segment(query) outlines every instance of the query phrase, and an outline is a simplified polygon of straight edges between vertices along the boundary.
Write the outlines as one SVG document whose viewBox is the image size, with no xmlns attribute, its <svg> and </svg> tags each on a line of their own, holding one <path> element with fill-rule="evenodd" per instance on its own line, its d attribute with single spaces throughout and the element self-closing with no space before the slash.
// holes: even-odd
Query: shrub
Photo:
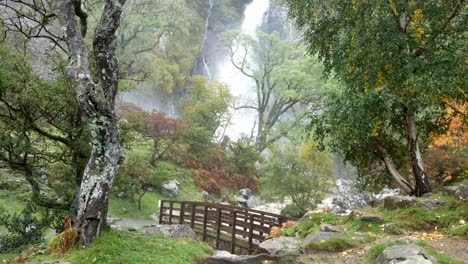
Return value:
<svg viewBox="0 0 468 264">
<path fill-rule="evenodd" d="M 0 236 L 0 253 L 13 252 L 19 250 L 24 246 L 39 243 L 43 241 L 43 230 L 45 226 L 43 221 L 40 220 L 32 214 L 37 210 L 32 204 L 28 204 L 20 214 L 15 214 L 11 215 L 7 214 L 0 216 L 0 226 L 4 226 L 8 232 L 4 235 Z"/>
</svg>

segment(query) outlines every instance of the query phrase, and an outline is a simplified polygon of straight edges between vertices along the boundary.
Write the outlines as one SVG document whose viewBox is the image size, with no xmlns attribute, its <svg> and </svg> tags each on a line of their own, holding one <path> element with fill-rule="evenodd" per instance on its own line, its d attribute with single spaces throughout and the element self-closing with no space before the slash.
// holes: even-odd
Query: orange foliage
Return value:
<svg viewBox="0 0 468 264">
<path fill-rule="evenodd" d="M 66 252 L 78 243 L 78 237 L 76 229 L 73 228 L 73 224 L 74 225 L 70 216 L 66 216 L 65 218 L 64 231 L 53 238 L 49 244 L 48 251 L 48 252 L 52 253 L 59 252 L 63 253 Z"/>
<path fill-rule="evenodd" d="M 246 175 L 229 172 L 228 166 L 225 153 L 219 149 L 212 149 L 208 159 L 203 161 L 197 161 L 189 159 L 184 162 L 185 166 L 193 169 L 194 176 L 194 182 L 196 186 L 208 192 L 209 193 L 220 194 L 223 188 L 236 189 L 249 188 L 253 190 L 257 189 L 259 185 L 258 179 L 254 177 L 250 177 Z"/>
<path fill-rule="evenodd" d="M 463 175 L 466 175 L 468 170 L 468 133 L 466 125 L 466 115 L 468 108 L 468 103 L 463 103 L 465 104 L 452 106 L 451 108 L 447 109 L 447 112 L 452 118 L 447 131 L 441 135 L 434 136 L 424 160 L 427 172 L 434 179 L 437 184 L 442 184 L 445 182 L 454 180 Z"/>
<path fill-rule="evenodd" d="M 271 228 L 269 236 L 265 239 L 268 239 L 266 240 L 278 237 L 280 237 L 282 233 L 282 230 L 293 226 L 296 225 L 296 222 L 290 221 L 288 221 L 281 226 L 282 227 L 274 226 Z"/>
</svg>

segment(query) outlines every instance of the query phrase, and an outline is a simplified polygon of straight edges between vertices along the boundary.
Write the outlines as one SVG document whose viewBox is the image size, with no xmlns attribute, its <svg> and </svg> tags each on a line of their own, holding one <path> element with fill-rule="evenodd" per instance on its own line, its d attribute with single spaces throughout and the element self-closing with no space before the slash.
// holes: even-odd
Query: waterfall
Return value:
<svg viewBox="0 0 468 264">
<path fill-rule="evenodd" d="M 209 0 L 209 4 L 208 13 L 205 22 L 205 29 L 203 43 L 203 57 L 202 55 L 203 72 L 208 79 L 211 79 L 211 72 L 206 60 L 206 46 L 208 35 L 208 31 L 209 21 L 212 14 L 212 9 L 214 5 L 214 0 Z"/>
<path fill-rule="evenodd" d="M 213 79 L 220 81 L 228 85 L 230 92 L 235 98 L 236 102 L 236 106 L 247 105 L 255 106 L 256 91 L 255 84 L 253 80 L 245 76 L 237 69 L 232 65 L 230 56 L 227 53 L 221 60 L 217 68 L 216 74 Z M 239 139 L 243 135 L 249 136 L 255 132 L 255 123 L 258 115 L 255 110 L 249 109 L 236 110 L 230 109 L 231 116 L 230 123 L 227 127 L 226 131 L 226 135 L 235 140 Z M 255 39 L 257 38 L 257 30 L 264 22 L 270 6 L 270 0 L 255 0 L 246 6 L 244 17 L 240 29 L 243 34 L 247 34 Z M 252 62 L 252 58 L 248 56 L 247 61 Z"/>
</svg>

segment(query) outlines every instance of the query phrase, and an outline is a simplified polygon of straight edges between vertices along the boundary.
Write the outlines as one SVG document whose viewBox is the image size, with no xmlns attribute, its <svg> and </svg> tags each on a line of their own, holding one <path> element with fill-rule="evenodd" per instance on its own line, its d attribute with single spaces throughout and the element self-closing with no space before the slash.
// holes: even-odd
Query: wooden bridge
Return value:
<svg viewBox="0 0 468 264">
<path fill-rule="evenodd" d="M 272 226 L 280 226 L 285 222 L 292 219 L 285 216 L 251 209 L 227 205 L 200 202 L 182 201 L 160 200 L 159 224 L 182 224 L 190 226 L 194 231 L 200 235 L 204 241 L 211 243 L 214 248 L 219 249 L 227 250 L 233 253 L 241 253 L 246 252 L 250 255 L 269 234 Z"/>
</svg>

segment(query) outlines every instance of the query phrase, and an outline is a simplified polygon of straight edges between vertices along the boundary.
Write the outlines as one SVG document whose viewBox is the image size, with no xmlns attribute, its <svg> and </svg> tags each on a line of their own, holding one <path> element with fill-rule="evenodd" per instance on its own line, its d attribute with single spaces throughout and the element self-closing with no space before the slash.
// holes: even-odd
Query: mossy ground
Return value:
<svg viewBox="0 0 468 264">
<path fill-rule="evenodd" d="M 46 261 L 59 260 L 68 261 L 74 264 L 88 264 L 92 263 L 107 264 L 125 264 L 129 263 L 136 264 L 152 263 L 165 264 L 190 264 L 204 259 L 212 254 L 212 250 L 208 245 L 201 242 L 187 239 L 170 239 L 159 236 L 138 236 L 116 231 L 106 231 L 91 244 L 91 245 L 85 249 L 74 248 L 64 254 L 56 252 L 33 256 L 29 261 Z M 15 255 L 9 255 L 0 255 L 0 261 Z"/>
</svg>

